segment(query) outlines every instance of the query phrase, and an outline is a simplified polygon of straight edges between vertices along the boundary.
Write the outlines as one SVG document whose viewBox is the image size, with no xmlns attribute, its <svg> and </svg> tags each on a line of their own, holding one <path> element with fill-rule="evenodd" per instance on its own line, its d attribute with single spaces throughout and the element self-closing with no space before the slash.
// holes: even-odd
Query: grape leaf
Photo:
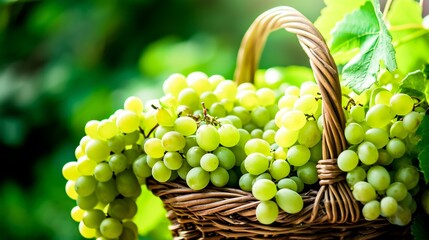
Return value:
<svg viewBox="0 0 429 240">
<path fill-rule="evenodd" d="M 417 135 L 421 138 L 417 145 L 419 152 L 418 158 L 421 171 L 422 171 L 426 184 L 429 183 L 429 115 L 425 115 L 416 132 Z"/>
<path fill-rule="evenodd" d="M 368 0 L 325 0 L 324 2 L 326 6 L 322 9 L 319 16 L 314 23 L 316 27 L 321 33 L 327 43 L 329 44 L 332 38 L 331 33 L 338 21 L 342 20 L 345 15 L 357 9 Z"/>
<path fill-rule="evenodd" d="M 358 9 L 346 15 L 344 19 L 336 25 L 332 33 L 333 38 L 331 48 L 331 53 L 347 52 L 357 47 L 360 47 L 360 52 L 347 63 L 342 70 L 342 77 L 346 84 L 350 87 L 357 93 L 361 93 L 375 83 L 377 74 L 382 63 L 388 71 L 396 70 L 395 50 L 391 42 L 391 37 L 383 20 L 378 0 L 374 0 L 374 5 L 370 0 Z"/>
<path fill-rule="evenodd" d="M 407 74 L 403 80 L 401 81 L 401 85 L 399 89 L 400 92 L 404 93 L 422 100 L 425 99 L 429 99 L 429 82 L 426 77 L 426 76 L 422 70 L 417 70 L 415 71 Z"/>
<path fill-rule="evenodd" d="M 428 62 L 429 58 L 429 33 L 429 29 L 423 28 L 422 8 L 419 3 L 413 0 L 394 0 L 387 16 L 387 20 L 389 24 L 389 30 L 392 37 L 392 42 L 395 46 L 398 69 L 403 72 L 407 73 L 421 68 L 423 64 Z"/>
<path fill-rule="evenodd" d="M 414 237 L 414 240 L 426 240 L 429 235 L 429 229 L 427 223 L 429 220 L 429 215 L 428 215 L 424 213 L 421 213 L 416 215 L 411 226 L 411 232 Z"/>
</svg>

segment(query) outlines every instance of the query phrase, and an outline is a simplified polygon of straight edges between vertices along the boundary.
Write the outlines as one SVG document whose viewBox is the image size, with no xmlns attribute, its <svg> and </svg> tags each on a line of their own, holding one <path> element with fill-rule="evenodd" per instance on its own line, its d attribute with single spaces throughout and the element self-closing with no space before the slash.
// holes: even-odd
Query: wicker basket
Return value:
<svg viewBox="0 0 429 240">
<path fill-rule="evenodd" d="M 283 6 L 270 9 L 262 14 L 255 20 L 246 33 L 239 50 L 235 75 L 236 83 L 253 82 L 255 72 L 258 67 L 260 56 L 269 33 L 282 28 L 297 35 L 298 40 L 309 59 L 313 71 L 321 92 L 323 104 L 324 130 L 322 139 L 323 143 L 323 159 L 319 161 L 317 166 L 319 179 L 318 183 L 301 193 L 304 200 L 304 209 L 296 214 L 288 214 L 280 210 L 279 216 L 275 222 L 269 225 L 265 225 L 258 222 L 255 211 L 258 201 L 249 193 L 239 189 L 227 188 L 208 187 L 200 191 L 195 191 L 187 187 L 186 183 L 182 181 L 160 183 L 152 179 L 147 179 L 147 186 L 154 194 L 162 199 L 171 221 L 171 230 L 175 239 L 223 239 L 227 238 L 256 239 L 368 239 L 392 237 L 396 239 L 410 239 L 409 226 L 403 227 L 393 225 L 382 219 L 374 221 L 366 221 L 361 215 L 361 205 L 355 201 L 345 180 L 345 174 L 336 166 L 336 157 L 347 147 L 344 135 L 345 118 L 341 103 L 341 90 L 336 65 L 322 36 L 310 21 L 298 11 L 290 7 Z"/>
</svg>

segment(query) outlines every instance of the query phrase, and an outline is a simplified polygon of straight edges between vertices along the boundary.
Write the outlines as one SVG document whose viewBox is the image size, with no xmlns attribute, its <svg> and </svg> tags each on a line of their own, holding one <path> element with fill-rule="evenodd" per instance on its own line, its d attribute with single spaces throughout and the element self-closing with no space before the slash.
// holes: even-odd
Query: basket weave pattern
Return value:
<svg viewBox="0 0 429 240">
<path fill-rule="evenodd" d="M 212 239 L 235 238 L 258 239 L 372 239 L 385 234 L 402 234 L 406 232 L 407 228 L 392 226 L 386 220 L 368 221 L 362 220 L 360 204 L 354 199 L 345 179 L 345 175 L 336 164 L 336 157 L 347 147 L 344 135 L 345 118 L 341 103 L 341 90 L 336 65 L 322 36 L 310 21 L 298 11 L 290 7 L 277 7 L 267 11 L 259 16 L 250 27 L 243 38 L 238 54 L 235 78 L 236 83 L 253 82 L 264 45 L 268 36 L 272 32 L 282 28 L 296 35 L 302 48 L 307 55 L 322 96 L 324 130 L 322 139 L 323 157 L 317 164 L 319 182 L 301 194 L 304 201 L 304 209 L 296 214 L 288 214 L 280 210 L 278 218 L 273 224 L 265 225 L 258 222 L 255 211 L 259 201 L 254 198 L 251 193 L 238 189 L 209 187 L 200 191 L 195 191 L 187 187 L 183 181 L 160 183 L 152 179 L 147 179 L 147 186 L 156 195 L 162 199 L 172 224 L 171 230 L 176 239 Z"/>
</svg>

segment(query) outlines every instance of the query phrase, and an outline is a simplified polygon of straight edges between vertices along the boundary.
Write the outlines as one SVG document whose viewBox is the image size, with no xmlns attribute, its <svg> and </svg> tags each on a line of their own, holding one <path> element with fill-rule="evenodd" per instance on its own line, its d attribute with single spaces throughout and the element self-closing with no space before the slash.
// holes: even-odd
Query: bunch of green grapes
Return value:
<svg viewBox="0 0 429 240">
<path fill-rule="evenodd" d="M 355 199 L 363 204 L 362 213 L 365 219 L 374 220 L 383 217 L 389 220 L 392 224 L 401 225 L 407 225 L 412 219 L 412 214 L 417 210 L 417 199 L 420 195 L 421 181 L 421 174 L 418 167 L 417 154 L 414 150 L 418 139 L 416 132 L 425 114 L 426 105 L 425 101 L 418 101 L 406 94 L 398 92 L 395 93 L 384 88 L 374 88 L 369 90 L 372 99 L 361 101 L 363 104 L 350 105 L 346 110 L 347 122 L 344 134 L 349 147 L 338 156 L 337 164 L 341 170 L 347 173 L 346 178 Z"/>
</svg>

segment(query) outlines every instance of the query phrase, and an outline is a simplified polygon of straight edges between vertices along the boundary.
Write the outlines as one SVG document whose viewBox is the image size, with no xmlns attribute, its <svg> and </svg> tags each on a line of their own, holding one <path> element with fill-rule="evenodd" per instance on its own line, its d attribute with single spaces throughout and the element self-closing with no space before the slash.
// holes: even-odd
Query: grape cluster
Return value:
<svg viewBox="0 0 429 240">
<path fill-rule="evenodd" d="M 136 201 L 147 178 L 152 178 L 159 182 L 184 181 L 192 190 L 200 190 L 209 186 L 238 188 L 250 192 L 259 202 L 256 208 L 256 217 L 261 224 L 271 224 L 277 219 L 280 209 L 290 214 L 298 213 L 303 209 L 304 203 L 300 193 L 318 182 L 317 161 L 322 158 L 322 101 L 317 83 L 310 81 L 305 82 L 299 87 L 285 84 L 278 88 L 259 87 L 251 83 L 238 84 L 219 75 L 209 76 L 202 72 L 193 72 L 186 76 L 178 73 L 170 75 L 163 83 L 163 96 L 157 99 L 144 102 L 136 96 L 131 96 L 126 99 L 123 106 L 107 119 L 88 121 L 85 127 L 85 133 L 75 151 L 76 161 L 66 163 L 63 168 L 63 175 L 67 181 L 66 192 L 71 199 L 76 200 L 76 205 L 71 212 L 72 218 L 79 223 L 79 231 L 84 238 L 111 239 L 137 239 L 138 231 L 133 219 L 137 211 Z M 354 197 L 363 204 L 363 216 L 369 220 L 385 217 L 395 224 L 402 225 L 407 224 L 416 208 L 414 195 L 418 192 L 420 175 L 415 163 L 415 155 L 412 151 L 417 141 L 415 133 L 423 117 L 424 109 L 406 94 L 377 90 L 373 102 L 360 104 L 355 101 L 345 101 L 345 113 L 347 120 L 345 135 L 349 147 L 338 156 L 338 166 L 345 173 Z"/>
<path fill-rule="evenodd" d="M 424 110 L 412 97 L 403 93 L 393 93 L 382 88 L 374 88 L 372 92 L 373 100 L 364 105 L 353 105 L 347 113 L 348 120 L 345 130 L 345 135 L 349 148 L 341 153 L 338 157 L 338 165 L 341 170 L 347 173 L 346 178 L 355 199 L 363 204 L 362 215 L 368 220 L 375 220 L 381 216 L 386 218 L 392 223 L 398 225 L 406 225 L 411 221 L 412 215 L 418 206 L 414 196 L 419 192 L 420 173 L 415 161 L 416 156 L 413 150 L 418 139 L 415 133 L 425 114 Z"/>
</svg>

